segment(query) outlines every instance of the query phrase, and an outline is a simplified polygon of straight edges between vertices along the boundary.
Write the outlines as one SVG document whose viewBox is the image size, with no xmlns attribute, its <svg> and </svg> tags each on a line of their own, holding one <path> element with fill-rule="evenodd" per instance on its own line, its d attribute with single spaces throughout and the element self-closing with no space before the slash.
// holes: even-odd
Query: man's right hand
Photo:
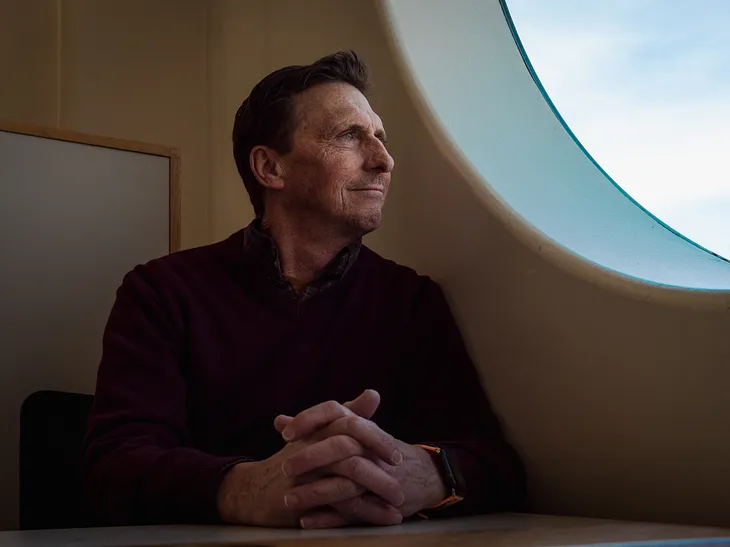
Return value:
<svg viewBox="0 0 730 547">
<path fill-rule="evenodd" d="M 323 433 L 291 443 L 269 458 L 260 462 L 247 462 L 238 464 L 226 474 L 218 493 L 218 509 L 223 520 L 230 523 L 263 526 L 307 526 L 299 520 L 314 509 L 358 498 L 358 515 L 363 522 L 382 525 L 399 524 L 403 518 L 397 508 L 403 501 L 403 492 L 398 482 L 371 460 L 373 456 L 391 464 L 398 464 L 394 459 L 395 445 L 390 438 L 365 433 L 357 440 L 347 435 L 329 436 Z M 350 466 L 333 476 L 317 475 L 316 471 L 304 479 L 287 477 L 282 466 L 294 453 L 317 443 L 319 451 L 328 451 L 337 459 L 352 461 L 353 456 L 361 456 L 359 466 Z M 375 392 L 367 391 L 346 406 L 333 402 L 323 403 L 311 409 L 320 421 L 319 425 L 324 431 L 329 423 L 354 414 L 350 408 L 356 408 L 360 416 L 373 414 L 379 403 L 379 396 Z"/>
</svg>

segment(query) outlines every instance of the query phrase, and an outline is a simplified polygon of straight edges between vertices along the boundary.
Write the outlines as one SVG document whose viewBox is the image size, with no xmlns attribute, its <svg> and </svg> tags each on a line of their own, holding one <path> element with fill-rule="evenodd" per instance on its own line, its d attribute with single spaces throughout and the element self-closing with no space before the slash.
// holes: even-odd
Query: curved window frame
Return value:
<svg viewBox="0 0 730 547">
<path fill-rule="evenodd" d="M 570 128 L 549 96 L 528 56 L 508 7 L 507 0 L 498 0 L 511 33 L 526 67 L 535 84 L 554 115 L 576 144 L 593 164 L 604 176 L 613 185 L 629 200 L 657 223 L 677 236 L 698 248 L 730 264 L 730 260 L 699 244 L 664 222 L 635 199 L 603 169 Z"/>
<path fill-rule="evenodd" d="M 377 6 L 397 69 L 419 115 L 438 148 L 475 192 L 475 196 L 518 238 L 554 264 L 591 281 L 643 300 L 687 304 L 691 307 L 730 309 L 730 261 L 688 239 L 654 216 L 629 195 L 602 169 L 569 129 L 540 82 L 526 54 L 504 0 L 463 0 L 451 6 L 437 0 L 379 0 Z M 452 85 L 466 80 L 470 85 Z"/>
</svg>

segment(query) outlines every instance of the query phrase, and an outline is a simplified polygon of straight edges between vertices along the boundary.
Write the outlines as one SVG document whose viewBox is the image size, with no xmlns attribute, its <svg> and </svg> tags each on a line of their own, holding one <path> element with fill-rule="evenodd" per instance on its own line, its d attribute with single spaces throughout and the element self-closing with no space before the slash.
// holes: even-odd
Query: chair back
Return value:
<svg viewBox="0 0 730 547">
<path fill-rule="evenodd" d="M 21 407 L 20 420 L 19 465 L 19 522 L 21 530 L 88 527 L 94 524 L 84 496 L 82 473 L 82 447 L 87 421 L 93 402 L 93 395 L 56 391 L 38 391 L 28 396 Z"/>
</svg>

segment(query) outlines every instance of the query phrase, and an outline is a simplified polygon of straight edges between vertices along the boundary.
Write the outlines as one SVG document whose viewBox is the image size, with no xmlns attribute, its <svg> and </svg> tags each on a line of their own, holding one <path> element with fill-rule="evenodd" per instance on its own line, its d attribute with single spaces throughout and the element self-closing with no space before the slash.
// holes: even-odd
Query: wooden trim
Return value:
<svg viewBox="0 0 730 547">
<path fill-rule="evenodd" d="M 181 199 L 180 176 L 180 165 L 181 161 L 178 149 L 170 149 L 169 190 L 169 215 L 170 253 L 181 251 Z"/>
<path fill-rule="evenodd" d="M 147 143 L 84 133 L 70 130 L 39 126 L 16 122 L 0 120 L 0 131 L 2 131 L 58 140 L 108 148 L 125 150 L 166 157 L 170 157 L 172 153 L 172 148 L 163 145 Z"/>
<path fill-rule="evenodd" d="M 162 145 L 89 134 L 70 130 L 39 126 L 0 119 L 0 131 L 101 147 L 135 152 L 169 158 L 169 253 L 181 250 L 181 198 L 180 175 L 180 153 L 178 149 Z"/>
</svg>

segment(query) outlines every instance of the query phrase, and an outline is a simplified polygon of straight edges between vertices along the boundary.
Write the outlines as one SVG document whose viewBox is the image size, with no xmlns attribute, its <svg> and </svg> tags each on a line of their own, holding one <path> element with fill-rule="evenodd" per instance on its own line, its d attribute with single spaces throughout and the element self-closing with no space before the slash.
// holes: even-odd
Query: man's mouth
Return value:
<svg viewBox="0 0 730 547">
<path fill-rule="evenodd" d="M 372 187 L 367 187 L 357 188 L 352 191 L 365 192 L 375 192 L 379 193 L 384 194 L 384 187 L 374 186 Z"/>
</svg>

